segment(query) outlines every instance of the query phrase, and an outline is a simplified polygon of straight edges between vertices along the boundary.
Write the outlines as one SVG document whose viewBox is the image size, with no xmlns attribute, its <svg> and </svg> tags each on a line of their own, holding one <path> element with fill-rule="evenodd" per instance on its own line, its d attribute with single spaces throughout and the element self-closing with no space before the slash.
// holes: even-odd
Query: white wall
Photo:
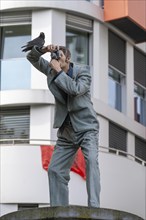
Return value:
<svg viewBox="0 0 146 220">
<path fill-rule="evenodd" d="M 45 171 L 42 169 L 41 160 L 41 152 L 39 146 L 11 146 L 7 147 L 3 146 L 1 149 L 1 203 L 29 203 L 47 202 L 49 201 L 47 176 Z"/>
<path fill-rule="evenodd" d="M 124 157 L 110 154 L 102 153 L 100 155 L 101 181 L 101 185 L 102 187 L 101 194 L 101 207 L 111 208 L 129 212 L 135 214 L 144 218 L 145 220 L 146 210 L 146 196 L 145 198 L 146 192 L 146 178 L 145 180 L 146 169 L 145 167 L 135 162 Z"/>
<path fill-rule="evenodd" d="M 0 96 L 0 102 L 1 106 L 5 106 L 12 105 L 12 106 L 16 105 L 20 106 L 21 105 L 31 105 L 36 104 L 34 105 L 47 104 L 53 104 L 54 102 L 54 98 L 50 91 L 47 89 L 46 91 L 45 89 L 41 90 L 42 89 L 38 90 L 34 89 L 35 90 L 7 90 L 1 91 Z"/>
<path fill-rule="evenodd" d="M 13 212 L 18 210 L 18 205 L 16 204 L 0 204 L 0 216 Z"/>
<path fill-rule="evenodd" d="M 48 180 L 47 172 L 42 168 L 41 159 L 41 155 L 40 146 L 34 146 L 36 145 L 28 146 L 17 145 L 15 146 L 5 146 L 1 147 L 1 168 L 1 203 L 37 203 L 44 204 L 49 203 L 49 199 Z M 145 217 L 146 193 L 146 187 L 145 189 L 146 181 L 145 176 L 146 172 L 146 168 L 139 164 L 124 157 L 101 152 L 100 152 L 99 156 L 99 160 L 101 176 L 101 207 L 106 208 L 116 209 L 133 213 L 140 216 L 144 218 Z M 71 175 L 71 180 L 69 184 L 70 192 L 70 204 L 77 205 L 87 205 L 87 200 L 86 185 L 84 180 L 78 175 L 72 172 Z"/>
<path fill-rule="evenodd" d="M 108 103 L 108 31 L 106 27 L 100 23 L 95 21 L 94 23 L 93 32 L 93 80 L 92 78 L 93 84 L 93 97 L 96 97 L 96 99 L 99 99 L 106 103 Z"/>
</svg>

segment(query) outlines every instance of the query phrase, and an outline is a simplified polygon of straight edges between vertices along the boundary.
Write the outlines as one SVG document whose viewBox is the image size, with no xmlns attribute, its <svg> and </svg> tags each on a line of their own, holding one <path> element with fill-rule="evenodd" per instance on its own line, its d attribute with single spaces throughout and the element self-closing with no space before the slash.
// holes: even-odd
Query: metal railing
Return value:
<svg viewBox="0 0 146 220">
<path fill-rule="evenodd" d="M 0 146 L 6 146 L 10 145 L 8 146 L 19 145 L 17 144 L 22 145 L 28 145 L 26 144 L 33 145 L 55 145 L 56 141 L 57 140 L 40 139 L 1 139 L 0 142 Z M 127 152 L 114 148 L 102 146 L 99 146 L 99 152 L 106 153 L 114 154 L 120 156 L 124 156 L 129 159 L 137 162 L 144 166 L 146 166 L 146 161 L 134 155 L 130 154 Z"/>
<path fill-rule="evenodd" d="M 14 145 L 21 144 L 19 145 L 23 144 L 24 145 L 28 144 L 32 145 L 30 144 L 41 145 L 43 143 L 50 145 L 50 144 L 54 145 L 52 144 L 56 143 L 56 140 L 40 139 L 1 139 L 0 141 L 0 145 L 4 145 L 2 146 L 9 145 Z"/>
</svg>

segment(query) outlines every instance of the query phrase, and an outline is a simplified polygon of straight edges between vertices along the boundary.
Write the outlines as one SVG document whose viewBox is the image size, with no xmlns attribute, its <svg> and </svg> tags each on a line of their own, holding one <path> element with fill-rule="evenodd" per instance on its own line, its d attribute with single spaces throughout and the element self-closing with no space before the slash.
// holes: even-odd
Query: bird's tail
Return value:
<svg viewBox="0 0 146 220">
<path fill-rule="evenodd" d="M 22 51 L 22 52 L 26 52 L 31 49 L 28 48 L 26 46 Z M 21 48 L 22 48 L 22 47 L 21 46 Z"/>
<path fill-rule="evenodd" d="M 27 45 L 23 45 L 25 46 L 21 46 L 21 48 L 27 47 Z"/>
</svg>

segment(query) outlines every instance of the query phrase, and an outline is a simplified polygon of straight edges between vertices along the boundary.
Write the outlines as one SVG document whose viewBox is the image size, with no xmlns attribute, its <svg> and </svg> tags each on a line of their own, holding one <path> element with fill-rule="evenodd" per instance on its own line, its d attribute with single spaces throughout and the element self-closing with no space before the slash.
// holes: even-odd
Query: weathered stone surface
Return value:
<svg viewBox="0 0 146 220">
<path fill-rule="evenodd" d="M 143 220 L 143 219 L 137 216 L 130 213 L 120 211 L 116 210 L 99 208 L 93 208 L 78 206 L 71 206 L 63 207 L 59 206 L 61 207 L 53 207 L 37 208 L 24 210 L 11 213 L 8 214 L 1 217 L 0 220 L 68 220 L 117 220 Z"/>
</svg>

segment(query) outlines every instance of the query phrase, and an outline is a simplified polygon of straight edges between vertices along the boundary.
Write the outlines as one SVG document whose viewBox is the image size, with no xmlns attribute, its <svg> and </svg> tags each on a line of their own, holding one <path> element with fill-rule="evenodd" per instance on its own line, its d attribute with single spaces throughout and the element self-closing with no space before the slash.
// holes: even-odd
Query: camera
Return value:
<svg viewBox="0 0 146 220">
<path fill-rule="evenodd" d="M 53 52 L 51 52 L 51 59 L 56 59 L 57 61 L 60 57 L 60 52 L 61 51 L 57 50 Z"/>
</svg>

